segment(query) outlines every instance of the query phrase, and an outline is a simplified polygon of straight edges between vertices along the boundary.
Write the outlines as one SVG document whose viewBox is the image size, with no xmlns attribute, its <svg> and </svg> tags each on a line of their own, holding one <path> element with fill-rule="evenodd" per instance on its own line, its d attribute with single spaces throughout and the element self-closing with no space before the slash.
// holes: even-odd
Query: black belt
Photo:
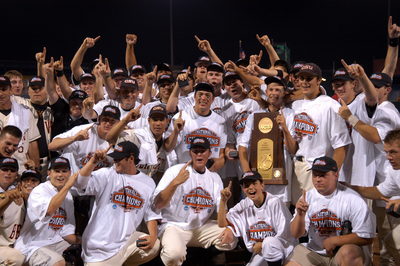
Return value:
<svg viewBox="0 0 400 266">
<path fill-rule="evenodd" d="M 298 161 L 303 161 L 304 157 L 302 156 L 295 156 L 297 162 Z"/>
<path fill-rule="evenodd" d="M 45 158 L 40 158 L 40 164 L 44 163 L 44 161 L 48 161 L 48 157 L 43 157 Z"/>
</svg>

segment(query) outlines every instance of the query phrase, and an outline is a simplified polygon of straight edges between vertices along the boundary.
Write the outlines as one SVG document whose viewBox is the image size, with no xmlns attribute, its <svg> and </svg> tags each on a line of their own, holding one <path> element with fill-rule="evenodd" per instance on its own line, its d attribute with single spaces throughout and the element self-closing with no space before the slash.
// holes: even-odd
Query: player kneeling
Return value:
<svg viewBox="0 0 400 266">
<path fill-rule="evenodd" d="M 268 266 L 282 265 L 282 261 L 288 256 L 293 249 L 294 238 L 290 235 L 290 223 L 291 215 L 288 209 L 282 201 L 269 193 L 263 191 L 264 185 L 261 175 L 257 172 L 250 171 L 243 174 L 239 183 L 248 198 L 242 200 L 226 213 L 226 204 L 231 195 L 231 181 L 228 187 L 221 191 L 221 200 L 220 209 L 218 213 L 218 226 L 223 227 L 228 226 L 232 231 L 235 237 L 242 237 L 248 250 L 254 253 L 248 265 L 270 265 Z"/>
</svg>

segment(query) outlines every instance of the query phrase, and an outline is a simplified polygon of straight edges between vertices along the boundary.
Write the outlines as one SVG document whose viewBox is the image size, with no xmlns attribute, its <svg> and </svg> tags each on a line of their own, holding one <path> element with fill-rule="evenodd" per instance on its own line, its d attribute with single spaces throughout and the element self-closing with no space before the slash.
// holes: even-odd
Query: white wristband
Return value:
<svg viewBox="0 0 400 266">
<path fill-rule="evenodd" d="M 349 122 L 354 128 L 355 126 L 359 121 L 359 119 L 355 116 L 352 114 L 348 119 Z"/>
</svg>

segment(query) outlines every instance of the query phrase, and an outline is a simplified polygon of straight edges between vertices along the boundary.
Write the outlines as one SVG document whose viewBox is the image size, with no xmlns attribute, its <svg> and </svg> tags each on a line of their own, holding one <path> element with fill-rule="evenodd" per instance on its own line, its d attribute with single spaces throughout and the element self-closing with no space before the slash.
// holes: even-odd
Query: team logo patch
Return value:
<svg viewBox="0 0 400 266">
<path fill-rule="evenodd" d="M 124 83 L 136 84 L 136 80 L 127 79 L 123 81 L 125 82 Z"/>
<path fill-rule="evenodd" d="M 305 65 L 301 63 L 297 63 L 299 64 L 295 64 L 293 68 L 297 69 L 295 68 L 301 68 Z"/>
<path fill-rule="evenodd" d="M 115 204 L 121 208 L 122 208 L 127 212 L 133 210 L 139 210 L 143 207 L 144 203 L 144 199 L 141 196 L 136 190 L 129 186 L 128 186 L 117 191 L 112 194 L 110 199 L 111 203 Z"/>
<path fill-rule="evenodd" d="M 323 209 L 313 214 L 310 220 L 314 227 L 314 232 L 318 232 L 320 237 L 327 237 L 340 235 L 340 231 L 342 230 L 341 221 L 336 214 L 332 211 L 328 209 Z"/>
<path fill-rule="evenodd" d="M 371 79 L 375 79 L 382 80 L 382 76 L 379 74 L 374 74 L 369 78 Z"/>
<path fill-rule="evenodd" d="M 33 78 L 31 81 L 31 82 L 40 81 L 38 82 L 42 81 L 42 79 L 37 77 Z"/>
<path fill-rule="evenodd" d="M 262 221 L 259 221 L 258 223 L 251 225 L 249 230 L 248 233 L 249 239 L 252 241 L 258 242 L 262 242 L 266 237 L 274 237 L 276 234 L 275 230 L 272 227 L 272 226 Z"/>
<path fill-rule="evenodd" d="M 53 162 L 58 163 L 67 163 L 67 161 L 63 158 L 58 158 Z"/>
<path fill-rule="evenodd" d="M 16 162 L 15 159 L 11 158 L 7 158 L 2 161 L 4 163 L 15 163 Z"/>
<path fill-rule="evenodd" d="M 114 74 L 118 73 L 122 73 L 124 71 L 121 69 L 116 69 L 114 72 Z"/>
<path fill-rule="evenodd" d="M 346 75 L 346 72 L 342 70 L 339 70 L 335 72 L 334 77 L 341 75 Z"/>
<path fill-rule="evenodd" d="M 209 192 L 205 190 L 201 187 L 196 187 L 196 188 L 192 190 L 188 193 L 183 196 L 183 201 L 184 205 L 188 206 L 188 207 L 193 209 L 194 213 L 199 213 L 204 210 L 207 209 L 211 210 L 211 209 L 213 205 L 213 200 Z"/>
<path fill-rule="evenodd" d="M 247 172 L 243 174 L 242 178 L 245 178 L 249 176 L 254 176 L 254 173 L 252 172 Z"/>
<path fill-rule="evenodd" d="M 315 161 L 314 165 L 326 165 L 326 162 L 323 160 L 319 160 Z"/>
<path fill-rule="evenodd" d="M 193 142 L 193 144 L 200 143 L 205 143 L 204 139 L 202 139 L 198 138 L 200 139 L 195 139 Z"/>
<path fill-rule="evenodd" d="M 110 112 L 116 114 L 116 110 L 115 109 L 111 107 L 107 107 L 105 110 L 105 112 Z"/>
<path fill-rule="evenodd" d="M 305 65 L 300 69 L 303 70 L 313 70 L 313 66 L 311 65 Z"/>
<path fill-rule="evenodd" d="M 62 208 L 60 206 L 50 220 L 49 225 L 49 227 L 55 231 L 57 231 L 63 228 L 64 224 L 66 223 L 67 215 L 66 211 Z"/>
<path fill-rule="evenodd" d="M 318 125 L 314 123 L 313 119 L 312 119 L 307 113 L 303 112 L 302 113 L 295 115 L 294 120 L 295 131 L 298 139 L 295 140 L 300 140 L 302 139 L 304 135 L 308 135 L 309 139 L 311 139 L 313 135 L 317 134 L 318 129 Z"/>
<path fill-rule="evenodd" d="M 204 137 L 208 139 L 211 147 L 218 147 L 220 144 L 220 138 L 217 134 L 210 130 L 206 128 L 200 128 L 190 133 L 186 136 L 186 142 L 189 146 L 190 144 L 192 139 L 198 137 Z"/>
<path fill-rule="evenodd" d="M 107 161 L 107 159 L 98 162 L 94 169 L 94 171 L 104 167 L 110 167 L 111 165 L 111 163 Z M 82 167 L 86 165 L 90 160 L 93 157 L 94 153 L 95 152 L 90 152 L 87 156 L 82 159 L 81 162 Z"/>
<path fill-rule="evenodd" d="M 0 77 L 0 80 L 5 81 L 6 79 L 4 77 Z"/>
<path fill-rule="evenodd" d="M 172 77 L 169 75 L 163 75 L 158 79 L 162 80 L 160 79 L 169 79 Z"/>
<path fill-rule="evenodd" d="M 137 69 L 137 68 L 142 69 L 142 66 L 138 65 L 136 65 L 132 67 L 132 70 Z"/>
<path fill-rule="evenodd" d="M 233 129 L 237 134 L 241 134 L 243 133 L 245 129 L 246 123 L 248 116 L 252 113 L 247 111 L 242 111 L 241 113 L 237 114 L 235 118 L 234 119 Z"/>
<path fill-rule="evenodd" d="M 210 61 L 210 58 L 204 56 L 199 59 L 202 61 Z"/>
<path fill-rule="evenodd" d="M 120 151 L 118 152 L 122 152 L 123 151 L 123 147 L 118 145 L 116 145 L 114 149 L 115 150 Z"/>
</svg>

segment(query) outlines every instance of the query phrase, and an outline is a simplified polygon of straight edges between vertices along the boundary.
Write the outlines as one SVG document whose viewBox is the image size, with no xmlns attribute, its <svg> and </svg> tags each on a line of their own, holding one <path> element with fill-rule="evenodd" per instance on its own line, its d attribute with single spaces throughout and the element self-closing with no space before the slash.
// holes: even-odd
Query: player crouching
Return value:
<svg viewBox="0 0 400 266">
<path fill-rule="evenodd" d="M 291 215 L 288 209 L 280 199 L 264 191 L 264 184 L 261 176 L 258 172 L 250 171 L 243 174 L 239 182 L 247 198 L 242 200 L 226 213 L 225 209 L 228 200 L 232 194 L 230 190 L 232 183 L 230 182 L 228 187 L 221 191 L 221 198 L 220 209 L 218 213 L 218 226 L 223 227 L 228 226 L 232 231 L 235 237 L 242 237 L 247 249 L 254 254 L 247 265 L 259 265 L 280 266 L 293 249 L 294 238 L 290 235 L 290 223 Z"/>
</svg>

